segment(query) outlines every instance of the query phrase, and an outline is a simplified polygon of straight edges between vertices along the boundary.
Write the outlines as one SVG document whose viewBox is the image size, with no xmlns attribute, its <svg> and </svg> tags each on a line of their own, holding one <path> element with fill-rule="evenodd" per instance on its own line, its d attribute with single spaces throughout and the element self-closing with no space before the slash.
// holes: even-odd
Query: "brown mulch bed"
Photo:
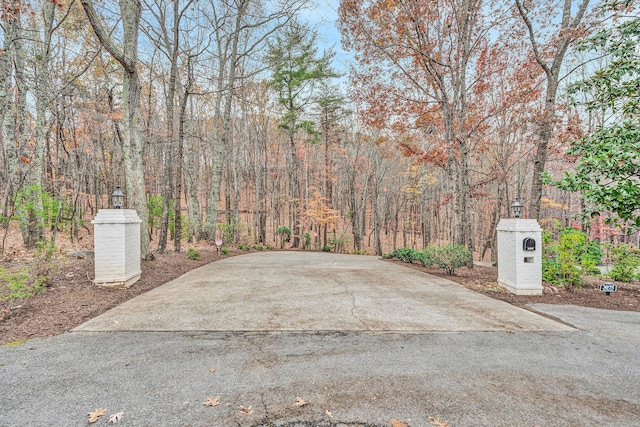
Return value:
<svg viewBox="0 0 640 427">
<path fill-rule="evenodd" d="M 459 283 L 468 288 L 488 296 L 518 305 L 532 303 L 563 304 L 583 306 L 604 309 L 626 311 L 640 311 L 640 282 L 627 283 L 614 281 L 601 277 L 586 277 L 585 282 L 581 289 L 568 289 L 543 282 L 543 295 L 535 296 L 513 295 L 497 283 L 498 272 L 496 267 L 475 266 L 471 268 L 459 268 L 453 276 L 448 275 L 441 270 L 433 268 L 425 268 L 418 264 L 412 264 L 394 260 L 390 261 Z M 598 289 L 601 283 L 613 283 L 617 285 L 617 292 L 607 295 Z"/>
<path fill-rule="evenodd" d="M 154 254 L 155 260 L 141 262 L 142 275 L 139 281 L 127 289 L 107 289 L 95 286 L 92 282 L 94 275 L 94 259 L 56 259 L 57 271 L 51 277 L 46 291 L 27 299 L 15 303 L 9 311 L 5 306 L 0 313 L 0 345 L 20 340 L 59 335 L 72 329 L 90 319 L 134 297 L 170 281 L 191 270 L 212 262 L 246 252 L 231 252 L 228 256 L 218 257 L 216 250 L 200 250 L 201 257 L 199 261 L 189 260 L 185 252 L 178 253 Z"/>
<path fill-rule="evenodd" d="M 172 280 L 193 269 L 230 256 L 246 253 L 235 251 L 224 257 L 218 257 L 215 250 L 202 249 L 200 261 L 187 260 L 186 253 L 156 254 L 155 261 L 142 261 L 142 278 L 129 289 L 111 290 L 94 286 L 92 282 L 94 267 L 93 259 L 75 259 L 63 258 L 56 260 L 57 270 L 52 276 L 46 291 L 27 299 L 14 303 L 11 309 L 0 307 L 0 344 L 41 337 L 58 335 L 68 331 L 90 319 L 134 297 Z M 589 278 L 583 289 L 569 290 L 544 283 L 544 294 L 540 296 L 517 296 L 509 293 L 497 284 L 497 267 L 460 268 L 454 276 L 447 275 L 440 270 L 423 268 L 421 265 L 390 261 L 457 282 L 471 289 L 491 297 L 515 304 L 537 303 L 568 304 L 615 310 L 640 311 L 640 283 L 617 283 L 618 291 L 607 296 L 597 288 L 604 280 L 600 278 Z M 3 263 L 3 267 L 11 267 L 10 263 Z"/>
</svg>

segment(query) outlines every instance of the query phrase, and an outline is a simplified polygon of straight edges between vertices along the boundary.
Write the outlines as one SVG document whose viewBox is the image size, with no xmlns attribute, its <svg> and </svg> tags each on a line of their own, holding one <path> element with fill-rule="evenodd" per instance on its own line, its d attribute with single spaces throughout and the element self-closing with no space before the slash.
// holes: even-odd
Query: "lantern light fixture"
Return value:
<svg viewBox="0 0 640 427">
<path fill-rule="evenodd" d="M 121 209 L 123 205 L 125 196 L 123 192 L 121 191 L 120 186 L 116 186 L 116 188 L 112 195 L 111 195 L 113 207 L 116 209 Z"/>
<path fill-rule="evenodd" d="M 520 202 L 519 197 L 515 196 L 515 201 L 510 207 L 514 218 L 520 218 L 522 213 L 523 207 L 524 207 L 522 203 Z"/>
</svg>

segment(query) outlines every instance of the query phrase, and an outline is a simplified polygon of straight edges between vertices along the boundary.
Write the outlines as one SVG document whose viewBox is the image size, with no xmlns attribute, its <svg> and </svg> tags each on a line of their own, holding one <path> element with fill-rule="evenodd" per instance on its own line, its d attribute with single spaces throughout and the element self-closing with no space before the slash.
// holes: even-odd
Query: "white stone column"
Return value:
<svg viewBox="0 0 640 427">
<path fill-rule="evenodd" d="M 128 288 L 141 277 L 140 248 L 140 228 L 141 220 L 134 209 L 100 209 L 92 222 L 94 226 L 95 278 L 94 283 L 99 286 L 111 288 Z"/>
<path fill-rule="evenodd" d="M 537 221 L 533 219 L 501 219 L 497 227 L 497 237 L 498 251 L 497 255 L 498 271 L 498 283 L 516 295 L 541 295 L 543 291 L 542 282 L 542 230 Z"/>
</svg>

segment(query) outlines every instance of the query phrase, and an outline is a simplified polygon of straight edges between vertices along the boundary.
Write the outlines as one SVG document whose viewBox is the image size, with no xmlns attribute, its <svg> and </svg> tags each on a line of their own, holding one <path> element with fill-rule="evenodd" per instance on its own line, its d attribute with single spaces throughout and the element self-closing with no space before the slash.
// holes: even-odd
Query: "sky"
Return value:
<svg viewBox="0 0 640 427">
<path fill-rule="evenodd" d="M 337 11 L 339 4 L 339 0 L 315 0 L 316 6 L 302 14 L 302 18 L 306 20 L 313 26 L 317 26 L 318 30 L 318 43 L 320 52 L 327 49 L 332 49 L 336 54 L 333 63 L 334 67 L 340 72 L 346 73 L 348 70 L 348 66 L 354 55 L 346 53 L 342 48 L 340 41 L 340 34 L 337 28 Z"/>
</svg>

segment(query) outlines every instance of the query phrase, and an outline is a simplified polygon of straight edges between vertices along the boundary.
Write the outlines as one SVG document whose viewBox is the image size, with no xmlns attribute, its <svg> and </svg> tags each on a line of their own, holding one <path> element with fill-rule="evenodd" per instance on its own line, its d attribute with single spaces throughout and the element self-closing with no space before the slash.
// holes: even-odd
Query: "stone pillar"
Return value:
<svg viewBox="0 0 640 427">
<path fill-rule="evenodd" d="M 498 283 L 516 295 L 541 295 L 543 291 L 542 282 L 542 230 L 537 221 L 533 219 L 501 219 L 497 227 L 497 237 L 498 251 L 497 255 L 498 271 Z"/>
<path fill-rule="evenodd" d="M 140 228 L 141 220 L 134 209 L 100 209 L 92 222 L 94 226 L 95 278 L 94 283 L 99 286 L 111 288 L 128 288 L 138 280 L 141 275 Z"/>
</svg>

